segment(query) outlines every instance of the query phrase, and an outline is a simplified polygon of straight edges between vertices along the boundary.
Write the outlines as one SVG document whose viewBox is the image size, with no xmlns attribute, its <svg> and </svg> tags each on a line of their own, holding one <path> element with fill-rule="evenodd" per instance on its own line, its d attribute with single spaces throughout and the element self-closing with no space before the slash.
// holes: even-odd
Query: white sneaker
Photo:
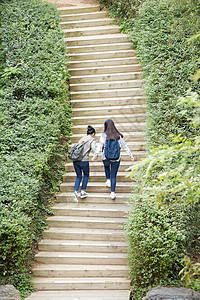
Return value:
<svg viewBox="0 0 200 300">
<path fill-rule="evenodd" d="M 79 196 L 77 191 L 74 191 L 74 202 L 78 202 L 78 196 Z"/>
<path fill-rule="evenodd" d="M 110 196 L 113 201 L 116 197 L 116 194 L 113 192 L 112 191 Z"/>
<path fill-rule="evenodd" d="M 107 179 L 105 183 L 105 184 L 109 189 L 111 187 L 111 183 L 110 179 Z"/>
<path fill-rule="evenodd" d="M 82 199 L 88 197 L 88 193 L 85 191 L 81 191 L 80 196 Z"/>
</svg>

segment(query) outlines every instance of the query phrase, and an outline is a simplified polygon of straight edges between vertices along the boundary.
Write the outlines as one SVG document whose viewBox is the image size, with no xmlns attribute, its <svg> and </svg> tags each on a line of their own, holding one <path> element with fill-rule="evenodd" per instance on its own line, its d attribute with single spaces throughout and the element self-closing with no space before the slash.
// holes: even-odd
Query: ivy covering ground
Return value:
<svg viewBox="0 0 200 300">
<path fill-rule="evenodd" d="M 53 5 L 37 0 L 6 0 L 0 3 L 1 16 L 0 21 L 0 168 L 1 172 L 0 177 L 0 282 L 13 284 L 25 295 L 27 290 L 31 288 L 29 269 L 32 259 L 34 246 L 46 225 L 45 220 L 45 215 L 51 212 L 48 198 L 44 190 L 54 192 L 58 183 L 59 175 L 53 173 L 53 168 L 58 167 L 57 162 L 64 154 L 64 149 L 60 143 L 63 138 L 70 135 L 71 118 L 71 109 L 69 103 L 68 90 L 66 82 L 69 77 L 67 70 L 66 51 L 63 35 L 59 25 L 60 17 L 56 9 Z"/>
<path fill-rule="evenodd" d="M 142 299 L 148 289 L 154 286 L 177 285 L 185 285 L 200 291 L 200 273 L 198 261 L 199 254 L 200 211 L 199 207 L 200 191 L 200 104 L 199 96 L 200 92 L 199 66 L 200 62 L 200 3 L 196 0 L 128 0 L 101 0 L 100 2 L 111 9 L 111 15 L 118 18 L 124 32 L 128 33 L 142 64 L 147 98 L 147 157 L 132 169 L 131 176 L 137 181 L 138 186 L 132 193 L 130 214 L 127 229 L 128 233 L 130 274 L 132 281 L 133 300 Z"/>
</svg>

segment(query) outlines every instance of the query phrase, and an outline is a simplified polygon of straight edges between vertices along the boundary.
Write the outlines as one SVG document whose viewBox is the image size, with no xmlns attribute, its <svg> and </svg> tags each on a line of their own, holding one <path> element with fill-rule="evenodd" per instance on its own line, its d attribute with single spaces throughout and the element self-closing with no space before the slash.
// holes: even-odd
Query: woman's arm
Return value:
<svg viewBox="0 0 200 300">
<path fill-rule="evenodd" d="M 99 153 L 102 149 L 105 143 L 105 136 L 104 132 L 101 136 L 95 152 L 94 155 L 94 156 L 92 160 L 96 160 L 99 154 Z"/>
<path fill-rule="evenodd" d="M 94 155 L 96 151 L 96 140 L 94 139 L 91 144 L 91 149 L 93 153 Z"/>
<path fill-rule="evenodd" d="M 124 149 L 127 153 L 133 162 L 134 160 L 134 158 L 132 154 L 125 141 L 124 138 L 120 137 L 120 141 L 119 139 L 120 144 Z"/>
</svg>

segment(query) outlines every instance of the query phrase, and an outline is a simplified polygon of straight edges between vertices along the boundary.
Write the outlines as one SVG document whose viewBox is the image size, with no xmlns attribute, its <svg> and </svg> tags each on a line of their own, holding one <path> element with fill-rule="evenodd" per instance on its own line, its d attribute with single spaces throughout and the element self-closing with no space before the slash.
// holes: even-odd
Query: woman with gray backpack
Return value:
<svg viewBox="0 0 200 300">
<path fill-rule="evenodd" d="M 120 146 L 122 146 L 129 156 L 132 162 L 134 161 L 134 158 L 125 142 L 125 141 L 122 134 L 118 131 L 114 123 L 111 119 L 109 119 L 105 121 L 104 126 L 104 133 L 101 135 L 99 143 L 97 147 L 96 152 L 92 160 L 92 162 L 96 160 L 98 156 L 100 151 L 102 150 L 102 159 L 103 161 L 106 178 L 106 182 L 105 183 L 107 187 L 111 188 L 111 199 L 115 200 L 116 196 L 115 192 L 116 184 L 116 178 L 120 163 Z"/>
<path fill-rule="evenodd" d="M 68 153 L 68 157 L 73 160 L 73 165 L 77 176 L 75 181 L 74 190 L 74 202 L 78 202 L 80 183 L 82 182 L 82 185 L 80 195 L 81 198 L 86 198 L 88 195 L 86 191 L 87 185 L 89 178 L 89 155 L 92 149 L 93 153 L 95 153 L 96 147 L 96 141 L 94 138 L 95 134 L 95 130 L 92 126 L 88 125 L 87 131 L 87 135 L 81 138 L 78 143 L 73 146 Z M 83 182 L 82 180 L 82 176 L 83 178 Z"/>
</svg>

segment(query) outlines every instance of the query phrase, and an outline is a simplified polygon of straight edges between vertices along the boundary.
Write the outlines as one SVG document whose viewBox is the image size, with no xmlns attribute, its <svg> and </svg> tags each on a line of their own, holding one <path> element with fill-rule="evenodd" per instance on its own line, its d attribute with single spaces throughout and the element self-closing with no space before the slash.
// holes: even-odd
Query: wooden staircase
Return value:
<svg viewBox="0 0 200 300">
<path fill-rule="evenodd" d="M 37 263 L 34 268 L 34 286 L 36 290 L 28 299 L 59 300 L 69 299 L 74 300 L 80 299 L 105 300 L 129 300 L 129 285 L 128 270 L 126 263 L 126 247 L 124 226 L 128 207 L 126 203 L 134 183 L 128 178 L 126 169 L 131 165 L 130 159 L 122 148 L 121 157 L 121 163 L 117 178 L 116 199 L 110 200 L 110 190 L 105 185 L 105 176 L 102 162 L 100 158 L 95 162 L 90 162 L 90 178 L 87 190 L 89 197 L 85 199 L 80 199 L 79 203 L 74 203 L 73 192 L 75 177 L 72 162 L 68 161 L 65 166 L 66 172 L 63 176 L 63 182 L 57 195 L 57 204 L 53 206 L 54 216 L 47 218 L 49 229 L 44 232 L 43 239 L 39 244 L 39 250 L 36 256 Z M 71 138 L 72 144 L 77 142 L 86 133 L 87 125 L 92 125 L 97 131 L 96 137 L 97 143 L 103 130 L 103 122 L 109 118 L 113 119 L 119 129 L 123 134 L 128 145 L 134 156 L 136 161 L 144 156 L 144 138 L 145 100 L 141 77 L 141 67 L 127 35 L 120 33 L 120 27 L 114 24 L 114 20 L 108 17 L 106 11 L 99 11 L 98 5 L 79 8 L 60 8 L 62 19 L 61 25 L 66 35 L 66 40 L 70 57 L 69 69 L 71 74 L 70 85 L 72 103 L 74 103 L 73 118 L 73 134 Z"/>
</svg>

